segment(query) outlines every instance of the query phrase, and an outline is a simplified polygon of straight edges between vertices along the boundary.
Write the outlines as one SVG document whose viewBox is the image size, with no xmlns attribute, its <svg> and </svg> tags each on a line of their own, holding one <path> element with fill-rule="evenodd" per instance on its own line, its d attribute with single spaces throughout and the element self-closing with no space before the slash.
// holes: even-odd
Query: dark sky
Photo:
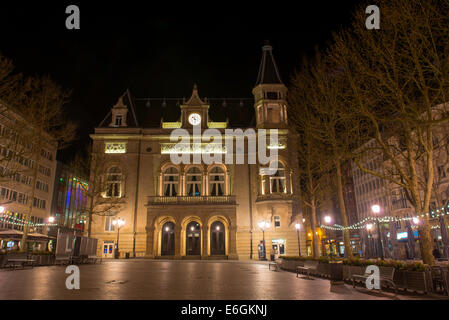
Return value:
<svg viewBox="0 0 449 320">
<path fill-rule="evenodd" d="M 16 70 L 27 75 L 48 74 L 64 87 L 73 91 L 70 102 L 66 107 L 69 116 L 79 124 L 78 140 L 69 149 L 59 152 L 58 158 L 67 161 L 72 154 L 89 142 L 88 136 L 104 117 L 120 95 L 128 88 L 135 97 L 189 97 L 194 82 L 198 84 L 200 95 L 212 98 L 232 97 L 243 98 L 251 97 L 251 91 L 256 79 L 264 40 L 270 41 L 283 80 L 287 84 L 295 68 L 299 66 L 304 55 L 310 55 L 317 45 L 322 46 L 330 39 L 331 32 L 348 23 L 357 1 L 286 1 L 256 2 L 242 0 L 238 2 L 220 1 L 199 2 L 187 1 L 181 8 L 175 1 L 167 1 L 165 6 L 155 6 L 155 1 L 92 1 L 36 1 L 32 2 L 16 1 L 1 1 L 0 6 L 0 52 L 15 62 Z M 81 13 L 81 30 L 66 30 L 65 25 L 66 16 L 65 9 L 68 4 L 77 4 Z"/>
</svg>

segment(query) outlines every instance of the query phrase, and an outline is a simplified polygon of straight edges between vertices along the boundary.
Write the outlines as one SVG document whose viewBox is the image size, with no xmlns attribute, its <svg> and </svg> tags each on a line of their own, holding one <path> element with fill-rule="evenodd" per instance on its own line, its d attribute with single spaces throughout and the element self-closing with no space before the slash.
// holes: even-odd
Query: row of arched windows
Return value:
<svg viewBox="0 0 449 320">
<path fill-rule="evenodd" d="M 168 166 L 162 171 L 161 186 L 162 187 L 161 194 L 163 196 L 179 196 L 183 193 L 187 196 L 198 196 L 206 194 L 212 196 L 222 196 L 227 194 L 227 174 L 224 168 L 217 166 L 212 167 L 205 176 L 205 180 L 203 177 L 204 175 L 201 167 L 195 166 L 188 168 L 184 175 L 185 182 L 183 184 L 181 180 L 181 175 L 177 167 L 173 166 Z M 184 184 L 183 191 L 180 188 Z M 206 186 L 202 186 L 205 182 Z"/>
<path fill-rule="evenodd" d="M 205 174 L 200 166 L 190 166 L 184 174 L 185 175 L 181 175 L 178 168 L 173 165 L 168 165 L 162 171 L 160 179 L 160 196 L 199 196 L 203 195 L 216 196 L 221 196 L 229 194 L 228 185 L 229 184 L 227 172 L 224 167 L 215 165 Z M 272 175 L 261 175 L 261 188 L 262 194 L 275 193 L 287 193 L 286 173 L 286 169 L 282 162 L 277 161 L 277 171 Z M 106 177 L 106 197 L 122 197 L 122 192 L 123 174 L 119 166 L 112 166 L 107 170 Z"/>
</svg>

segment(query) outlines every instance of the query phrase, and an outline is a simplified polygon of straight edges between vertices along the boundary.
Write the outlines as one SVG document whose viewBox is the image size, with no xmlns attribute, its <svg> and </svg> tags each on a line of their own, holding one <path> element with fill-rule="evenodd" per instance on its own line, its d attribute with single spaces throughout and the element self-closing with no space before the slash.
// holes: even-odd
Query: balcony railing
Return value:
<svg viewBox="0 0 449 320">
<path fill-rule="evenodd" d="M 263 195 L 259 194 L 256 199 L 256 202 L 267 201 L 288 200 L 292 200 L 296 197 L 295 196 L 289 193 L 270 193 L 272 194 L 267 194 Z"/>
<path fill-rule="evenodd" d="M 407 208 L 409 208 L 408 204 L 406 199 L 401 199 L 397 200 L 393 200 L 392 202 L 392 206 L 393 210 L 397 210 Z"/>
<path fill-rule="evenodd" d="M 236 204 L 235 196 L 231 195 L 225 196 L 148 196 L 148 205 L 208 205 L 212 204 L 213 205 Z"/>
</svg>

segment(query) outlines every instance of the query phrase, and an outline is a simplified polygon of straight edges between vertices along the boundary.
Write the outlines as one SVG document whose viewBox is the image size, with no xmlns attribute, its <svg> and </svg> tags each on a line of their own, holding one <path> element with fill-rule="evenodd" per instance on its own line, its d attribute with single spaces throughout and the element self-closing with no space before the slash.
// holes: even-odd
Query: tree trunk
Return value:
<svg viewBox="0 0 449 320">
<path fill-rule="evenodd" d="M 318 258 L 320 255 L 318 238 L 316 232 L 316 219 L 317 221 L 316 214 L 316 208 L 315 201 L 316 200 L 312 199 L 311 204 L 311 219 L 312 239 L 312 253 L 314 258 Z"/>
<path fill-rule="evenodd" d="M 345 204 L 343 192 L 342 178 L 341 167 L 340 159 L 336 159 L 335 163 L 336 167 L 337 177 L 337 187 L 338 199 L 343 226 L 346 227 L 348 226 L 348 221 Z M 344 235 L 345 257 L 351 260 L 353 257 L 352 250 L 350 242 L 350 235 L 348 229 L 344 229 Z"/>
<path fill-rule="evenodd" d="M 37 175 L 39 164 L 39 159 L 41 147 L 39 143 L 35 152 L 33 174 L 31 188 L 31 193 L 29 199 L 30 203 L 28 213 L 24 215 L 24 224 L 23 233 L 21 241 L 21 247 L 20 252 L 27 252 L 28 246 L 27 240 L 31 218 L 33 210 L 34 199 L 37 179 Z M 40 137 L 37 141 L 41 141 Z"/>
<path fill-rule="evenodd" d="M 430 225 L 428 219 L 423 219 L 422 223 L 418 228 L 420 239 L 419 243 L 420 243 L 421 256 L 422 256 L 423 263 L 432 266 L 435 264 L 435 260 L 433 255 L 432 253 L 433 249 L 431 233 L 430 229 Z"/>
</svg>

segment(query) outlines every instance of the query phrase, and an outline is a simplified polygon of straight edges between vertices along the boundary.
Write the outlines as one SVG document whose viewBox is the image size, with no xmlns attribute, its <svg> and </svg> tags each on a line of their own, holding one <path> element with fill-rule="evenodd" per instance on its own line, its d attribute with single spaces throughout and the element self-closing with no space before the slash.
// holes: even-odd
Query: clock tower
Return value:
<svg viewBox="0 0 449 320">
<path fill-rule="evenodd" d="M 257 122 L 257 128 L 263 128 L 267 129 L 274 128 L 283 128 L 287 127 L 287 106 L 286 99 L 287 89 L 281 80 L 275 60 L 272 53 L 272 48 L 267 41 L 262 50 L 263 54 L 255 87 L 254 87 L 252 92 L 255 99 L 255 111 Z"/>
<path fill-rule="evenodd" d="M 195 83 L 192 94 L 188 101 L 184 102 L 181 106 L 181 118 L 182 128 L 192 128 L 193 126 L 200 125 L 202 129 L 207 129 L 209 120 L 208 111 L 210 106 L 207 102 L 207 99 L 203 100 L 199 97 L 197 85 Z"/>
</svg>

